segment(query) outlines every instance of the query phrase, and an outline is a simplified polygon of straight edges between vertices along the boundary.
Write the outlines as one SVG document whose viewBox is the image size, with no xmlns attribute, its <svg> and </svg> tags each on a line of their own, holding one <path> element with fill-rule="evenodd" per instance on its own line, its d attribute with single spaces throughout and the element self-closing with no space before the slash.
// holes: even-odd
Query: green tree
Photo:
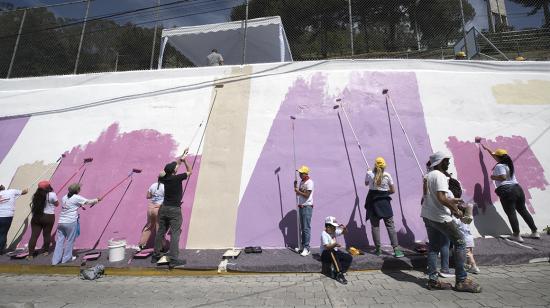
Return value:
<svg viewBox="0 0 550 308">
<path fill-rule="evenodd" d="M 421 43 L 429 48 L 438 48 L 446 45 L 452 40 L 462 36 L 462 21 L 460 11 L 460 5 L 459 0 L 421 0 L 409 7 L 409 14 L 412 23 L 416 23 L 421 36 Z M 475 15 L 475 11 L 468 1 L 463 1 L 464 14 L 466 22 L 472 20 Z"/>
<path fill-rule="evenodd" d="M 528 14 L 529 15 L 533 15 L 538 13 L 541 9 L 543 10 L 544 18 L 545 21 L 543 27 L 550 27 L 550 0 L 511 0 L 514 2 L 520 4 L 525 7 L 529 8 L 533 8 L 532 9 Z"/>
</svg>

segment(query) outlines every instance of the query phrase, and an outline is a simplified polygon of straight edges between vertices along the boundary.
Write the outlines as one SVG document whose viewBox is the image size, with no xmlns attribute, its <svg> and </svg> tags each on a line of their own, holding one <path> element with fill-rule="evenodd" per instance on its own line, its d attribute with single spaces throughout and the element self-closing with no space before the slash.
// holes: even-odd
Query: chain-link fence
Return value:
<svg viewBox="0 0 550 308">
<path fill-rule="evenodd" d="M 131 70 L 155 69 L 157 65 L 162 29 L 271 16 L 281 16 L 294 61 L 339 58 L 411 58 L 444 59 L 453 58 L 465 33 L 463 25 L 468 29 L 476 27 L 475 51 L 468 50 L 469 56 L 475 59 L 513 59 L 519 55 L 530 60 L 550 60 L 550 1 L 506 0 L 181 0 L 157 0 L 141 1 L 137 7 L 123 7 L 108 0 L 74 0 L 51 6 L 32 8 L 18 8 L 8 2 L 0 2 L 0 78 Z M 194 66 L 181 52 L 168 44 L 164 52 L 163 68 Z"/>
</svg>

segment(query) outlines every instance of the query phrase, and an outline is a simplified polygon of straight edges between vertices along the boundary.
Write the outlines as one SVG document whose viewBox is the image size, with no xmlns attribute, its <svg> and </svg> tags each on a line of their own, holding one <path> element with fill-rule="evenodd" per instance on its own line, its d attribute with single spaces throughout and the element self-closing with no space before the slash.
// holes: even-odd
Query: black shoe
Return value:
<svg viewBox="0 0 550 308">
<path fill-rule="evenodd" d="M 180 259 L 171 259 L 169 263 L 169 268 L 172 269 L 176 267 L 185 265 L 186 264 L 186 260 Z"/>
<path fill-rule="evenodd" d="M 151 263 L 157 263 L 158 261 L 161 257 L 160 255 L 152 255 L 151 258 Z"/>
<path fill-rule="evenodd" d="M 336 281 L 340 282 L 342 284 L 346 285 L 348 283 L 343 273 L 338 273 L 336 276 Z"/>
</svg>

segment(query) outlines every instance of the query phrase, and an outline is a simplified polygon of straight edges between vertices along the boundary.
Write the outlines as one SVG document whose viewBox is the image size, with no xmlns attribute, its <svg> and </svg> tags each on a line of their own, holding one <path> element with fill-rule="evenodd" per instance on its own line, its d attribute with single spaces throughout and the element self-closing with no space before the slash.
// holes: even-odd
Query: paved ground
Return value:
<svg viewBox="0 0 550 308">
<path fill-rule="evenodd" d="M 484 287 L 482 294 L 469 294 L 450 291 L 429 291 L 424 288 L 425 276 L 419 271 L 385 271 L 353 272 L 348 274 L 349 285 L 343 286 L 319 274 L 281 274 L 162 277 L 104 277 L 96 281 L 83 281 L 73 276 L 35 276 L 0 274 L 0 307 L 134 307 L 138 306 L 159 307 L 254 306 L 271 306 L 288 307 L 309 306 L 326 307 L 335 306 L 386 307 L 470 307 L 487 306 L 550 307 L 550 263 L 527 265 L 481 267 L 482 274 L 474 276 Z"/>
</svg>

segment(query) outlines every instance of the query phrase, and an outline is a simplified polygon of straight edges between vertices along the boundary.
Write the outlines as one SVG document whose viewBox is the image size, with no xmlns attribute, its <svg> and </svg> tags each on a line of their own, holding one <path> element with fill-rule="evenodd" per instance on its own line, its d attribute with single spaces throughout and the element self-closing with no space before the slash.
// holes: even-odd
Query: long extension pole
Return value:
<svg viewBox="0 0 550 308">
<path fill-rule="evenodd" d="M 370 170 L 370 166 L 366 157 L 364 153 L 361 145 L 351 122 L 348 115 L 346 110 L 341 102 L 341 99 L 336 99 L 336 101 L 338 105 L 337 106 L 342 109 L 347 122 L 351 130 L 357 145 L 360 151 L 365 164 Z M 336 109 L 336 108 L 337 107 L 333 108 Z"/>
<path fill-rule="evenodd" d="M 390 133 L 390 137 L 392 148 L 395 172 L 397 189 L 397 193 L 400 207 L 401 208 L 401 212 L 403 213 L 403 209 L 401 196 L 400 192 L 399 175 L 397 164 L 396 154 L 395 150 L 393 133 L 391 121 L 390 112 L 387 98 L 386 101 L 386 105 L 388 120 Z"/>
<path fill-rule="evenodd" d="M 296 117 L 292 116 L 290 116 L 291 122 L 292 135 L 293 155 L 294 173 L 295 183 L 299 182 L 298 181 L 297 174 L 296 155 L 295 136 L 295 123 Z M 297 227 L 297 242 L 298 248 L 300 251 L 302 247 L 301 242 L 300 213 L 299 210 L 299 197 L 300 196 L 296 195 Z"/>
<path fill-rule="evenodd" d="M 411 142 L 405 129 L 397 111 L 395 107 L 387 89 L 383 90 L 383 92 L 386 98 L 386 104 L 388 108 L 389 109 L 388 105 L 388 101 L 392 108 L 394 112 L 402 130 L 416 162 L 420 172 L 423 176 L 425 174 L 423 169 L 418 159 Z M 388 117 L 389 115 L 389 110 L 388 111 Z M 392 141 L 393 143 L 393 138 Z"/>
</svg>

